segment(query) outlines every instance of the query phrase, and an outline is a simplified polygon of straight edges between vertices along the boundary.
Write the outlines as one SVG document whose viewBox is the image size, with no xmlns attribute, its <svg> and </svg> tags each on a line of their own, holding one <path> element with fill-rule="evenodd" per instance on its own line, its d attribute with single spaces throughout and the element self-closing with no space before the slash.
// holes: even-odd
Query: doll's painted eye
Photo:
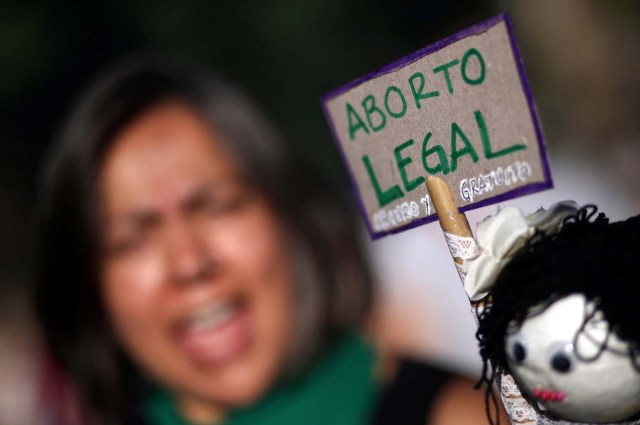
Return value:
<svg viewBox="0 0 640 425">
<path fill-rule="evenodd" d="M 551 359 L 551 367 L 555 370 L 562 373 L 566 373 L 570 371 L 572 366 L 571 359 L 566 354 L 562 353 L 556 353 Z"/>
<path fill-rule="evenodd" d="M 507 340 L 507 344 L 506 350 L 509 357 L 512 362 L 518 365 L 522 365 L 527 358 L 527 346 L 520 336 L 516 334 Z"/>
<path fill-rule="evenodd" d="M 519 342 L 514 342 L 513 347 L 513 352 L 514 360 L 519 364 L 523 363 L 526 358 L 526 350 L 523 344 Z"/>
<path fill-rule="evenodd" d="M 573 355 L 573 344 L 569 343 L 555 343 L 550 348 L 549 364 L 552 369 L 560 373 L 568 373 L 573 369 L 575 362 Z"/>
</svg>

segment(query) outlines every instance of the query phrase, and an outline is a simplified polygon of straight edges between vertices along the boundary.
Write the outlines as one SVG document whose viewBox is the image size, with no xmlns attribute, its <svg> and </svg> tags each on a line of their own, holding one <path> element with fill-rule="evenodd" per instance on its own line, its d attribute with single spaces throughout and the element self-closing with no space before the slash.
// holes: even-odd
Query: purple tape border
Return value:
<svg viewBox="0 0 640 425">
<path fill-rule="evenodd" d="M 437 215 L 433 215 L 412 221 L 406 225 L 387 231 L 375 232 L 372 227 L 361 195 L 332 121 L 327 108 L 327 103 L 332 99 L 370 80 L 395 71 L 466 37 L 483 33 L 501 22 L 505 23 L 523 89 L 526 96 L 538 143 L 545 181 L 522 186 L 511 191 L 459 208 L 464 212 L 540 191 L 553 188 L 553 182 L 550 170 L 544 137 L 531 89 L 526 76 L 523 64 L 515 38 L 513 27 L 509 14 L 505 12 L 473 26 L 408 55 L 369 74 L 355 80 L 321 97 L 321 105 L 335 143 L 345 166 L 352 185 L 356 193 L 359 206 L 363 215 L 368 232 L 373 241 L 385 236 L 402 232 L 437 220 Z"/>
</svg>

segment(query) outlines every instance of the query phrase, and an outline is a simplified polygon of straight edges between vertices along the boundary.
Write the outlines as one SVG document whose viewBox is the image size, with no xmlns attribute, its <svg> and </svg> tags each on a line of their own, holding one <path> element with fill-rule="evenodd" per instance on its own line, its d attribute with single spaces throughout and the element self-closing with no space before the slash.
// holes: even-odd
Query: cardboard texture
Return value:
<svg viewBox="0 0 640 425">
<path fill-rule="evenodd" d="M 375 238 L 433 221 L 437 218 L 425 184 L 426 176 L 433 175 L 442 178 L 452 190 L 456 204 L 464 211 L 552 187 L 542 134 L 529 88 L 524 73 L 508 16 L 504 14 L 491 19 L 404 58 L 327 95 L 322 100 L 325 114 L 356 190 L 370 234 Z"/>
</svg>

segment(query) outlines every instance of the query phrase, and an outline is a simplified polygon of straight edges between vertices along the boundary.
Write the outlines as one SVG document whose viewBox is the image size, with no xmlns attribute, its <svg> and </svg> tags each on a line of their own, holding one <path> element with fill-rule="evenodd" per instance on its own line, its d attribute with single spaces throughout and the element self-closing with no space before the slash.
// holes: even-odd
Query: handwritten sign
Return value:
<svg viewBox="0 0 640 425">
<path fill-rule="evenodd" d="M 503 14 L 423 49 L 324 96 L 322 102 L 325 114 L 356 189 L 370 234 L 373 239 L 437 220 L 425 185 L 426 175 L 437 175 L 446 181 L 452 189 L 457 204 L 464 211 L 553 187 L 543 137 L 508 15 Z"/>
</svg>

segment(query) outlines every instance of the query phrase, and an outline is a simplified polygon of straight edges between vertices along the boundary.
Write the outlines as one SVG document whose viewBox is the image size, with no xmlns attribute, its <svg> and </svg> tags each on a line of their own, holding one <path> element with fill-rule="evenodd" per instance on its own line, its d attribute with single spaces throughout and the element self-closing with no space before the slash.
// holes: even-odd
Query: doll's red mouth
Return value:
<svg viewBox="0 0 640 425">
<path fill-rule="evenodd" d="M 561 402 L 565 399 L 566 393 L 559 391 L 547 390 L 540 387 L 535 387 L 533 391 L 533 396 L 543 401 Z"/>
</svg>

